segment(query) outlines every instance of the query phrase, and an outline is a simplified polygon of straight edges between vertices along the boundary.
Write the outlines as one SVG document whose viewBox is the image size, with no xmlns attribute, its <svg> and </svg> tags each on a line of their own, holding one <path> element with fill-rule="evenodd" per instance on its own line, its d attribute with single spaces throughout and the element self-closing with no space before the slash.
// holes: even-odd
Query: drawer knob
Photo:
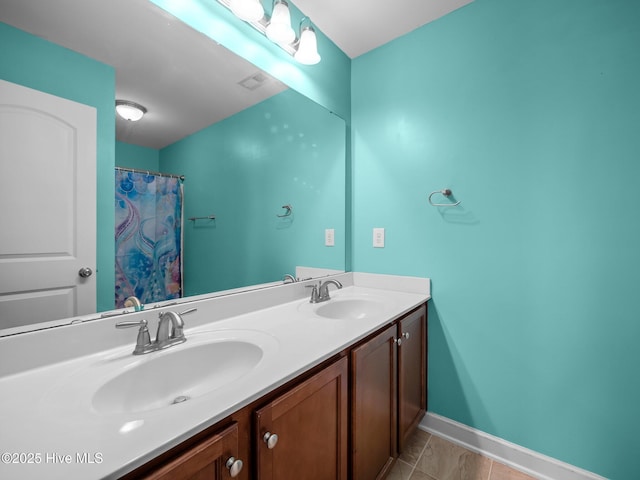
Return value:
<svg viewBox="0 0 640 480">
<path fill-rule="evenodd" d="M 232 478 L 237 477 L 240 472 L 241 472 L 243 467 L 243 463 L 242 460 L 236 459 L 234 458 L 236 457 L 230 457 L 225 464 L 227 469 L 228 469 Z"/>
<path fill-rule="evenodd" d="M 263 440 L 266 444 L 269 449 L 273 449 L 277 444 L 278 440 L 278 436 L 277 434 L 273 434 L 269 432 L 266 432 L 263 437 Z"/>
</svg>

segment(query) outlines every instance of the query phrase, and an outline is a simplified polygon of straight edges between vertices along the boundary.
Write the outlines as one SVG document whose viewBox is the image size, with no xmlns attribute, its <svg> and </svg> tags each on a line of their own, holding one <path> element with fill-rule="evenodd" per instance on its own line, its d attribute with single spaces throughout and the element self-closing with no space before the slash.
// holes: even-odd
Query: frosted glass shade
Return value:
<svg viewBox="0 0 640 480">
<path fill-rule="evenodd" d="M 294 55 L 294 57 L 299 63 L 307 65 L 313 65 L 319 63 L 321 58 L 317 50 L 317 40 L 315 30 L 311 27 L 305 27 L 302 31 L 297 51 Z"/>
<path fill-rule="evenodd" d="M 279 0 L 275 4 L 270 22 L 266 29 L 266 36 L 272 41 L 279 44 L 291 44 L 295 39 L 295 32 L 291 26 L 291 20 L 290 13 L 287 2 L 283 0 Z"/>
<path fill-rule="evenodd" d="M 230 8 L 235 15 L 242 20 L 249 22 L 258 22 L 264 15 L 264 10 L 260 0 L 231 0 L 229 4 Z"/>
<path fill-rule="evenodd" d="M 144 115 L 147 111 L 145 107 L 134 102 L 119 100 L 116 103 L 116 111 L 119 116 L 126 120 L 135 122 L 140 120 Z"/>
</svg>

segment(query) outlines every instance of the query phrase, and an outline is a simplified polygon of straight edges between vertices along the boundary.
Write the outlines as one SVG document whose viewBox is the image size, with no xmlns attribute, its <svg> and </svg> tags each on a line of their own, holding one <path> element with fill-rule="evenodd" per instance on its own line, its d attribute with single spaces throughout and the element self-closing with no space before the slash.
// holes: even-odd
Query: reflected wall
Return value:
<svg viewBox="0 0 640 480">
<path fill-rule="evenodd" d="M 293 90 L 287 90 L 161 150 L 158 164 L 162 171 L 185 175 L 184 189 L 185 195 L 184 256 L 185 296 L 281 280 L 286 273 L 295 274 L 297 265 L 345 270 L 345 124 L 343 120 Z M 335 246 L 324 246 L 324 231 L 329 228 L 335 229 Z M 217 219 L 190 221 L 186 218 L 212 215 Z M 292 215 L 283 216 L 286 211 L 282 205 L 292 205 Z"/>
</svg>

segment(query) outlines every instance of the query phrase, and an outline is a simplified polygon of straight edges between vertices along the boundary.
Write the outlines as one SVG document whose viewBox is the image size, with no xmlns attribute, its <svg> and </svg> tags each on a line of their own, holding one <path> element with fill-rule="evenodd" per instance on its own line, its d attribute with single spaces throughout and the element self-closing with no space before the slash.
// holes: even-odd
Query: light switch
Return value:
<svg viewBox="0 0 640 480">
<path fill-rule="evenodd" d="M 325 229 L 325 246 L 334 246 L 335 244 L 335 234 L 334 229 Z"/>
<path fill-rule="evenodd" d="M 378 248 L 383 248 L 385 244 L 385 229 L 383 228 L 373 228 L 373 247 Z"/>
</svg>

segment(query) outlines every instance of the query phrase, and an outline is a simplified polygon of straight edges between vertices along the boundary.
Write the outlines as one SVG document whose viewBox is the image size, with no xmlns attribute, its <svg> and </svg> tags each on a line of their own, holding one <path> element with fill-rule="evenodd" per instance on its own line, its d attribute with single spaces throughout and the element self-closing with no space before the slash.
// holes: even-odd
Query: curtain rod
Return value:
<svg viewBox="0 0 640 480">
<path fill-rule="evenodd" d="M 169 174 L 160 172 L 156 172 L 148 170 L 137 169 L 124 167 L 120 167 L 116 166 L 115 169 L 117 170 L 129 172 L 158 176 L 162 177 L 177 178 L 184 182 L 186 176 L 182 175 Z"/>
</svg>

